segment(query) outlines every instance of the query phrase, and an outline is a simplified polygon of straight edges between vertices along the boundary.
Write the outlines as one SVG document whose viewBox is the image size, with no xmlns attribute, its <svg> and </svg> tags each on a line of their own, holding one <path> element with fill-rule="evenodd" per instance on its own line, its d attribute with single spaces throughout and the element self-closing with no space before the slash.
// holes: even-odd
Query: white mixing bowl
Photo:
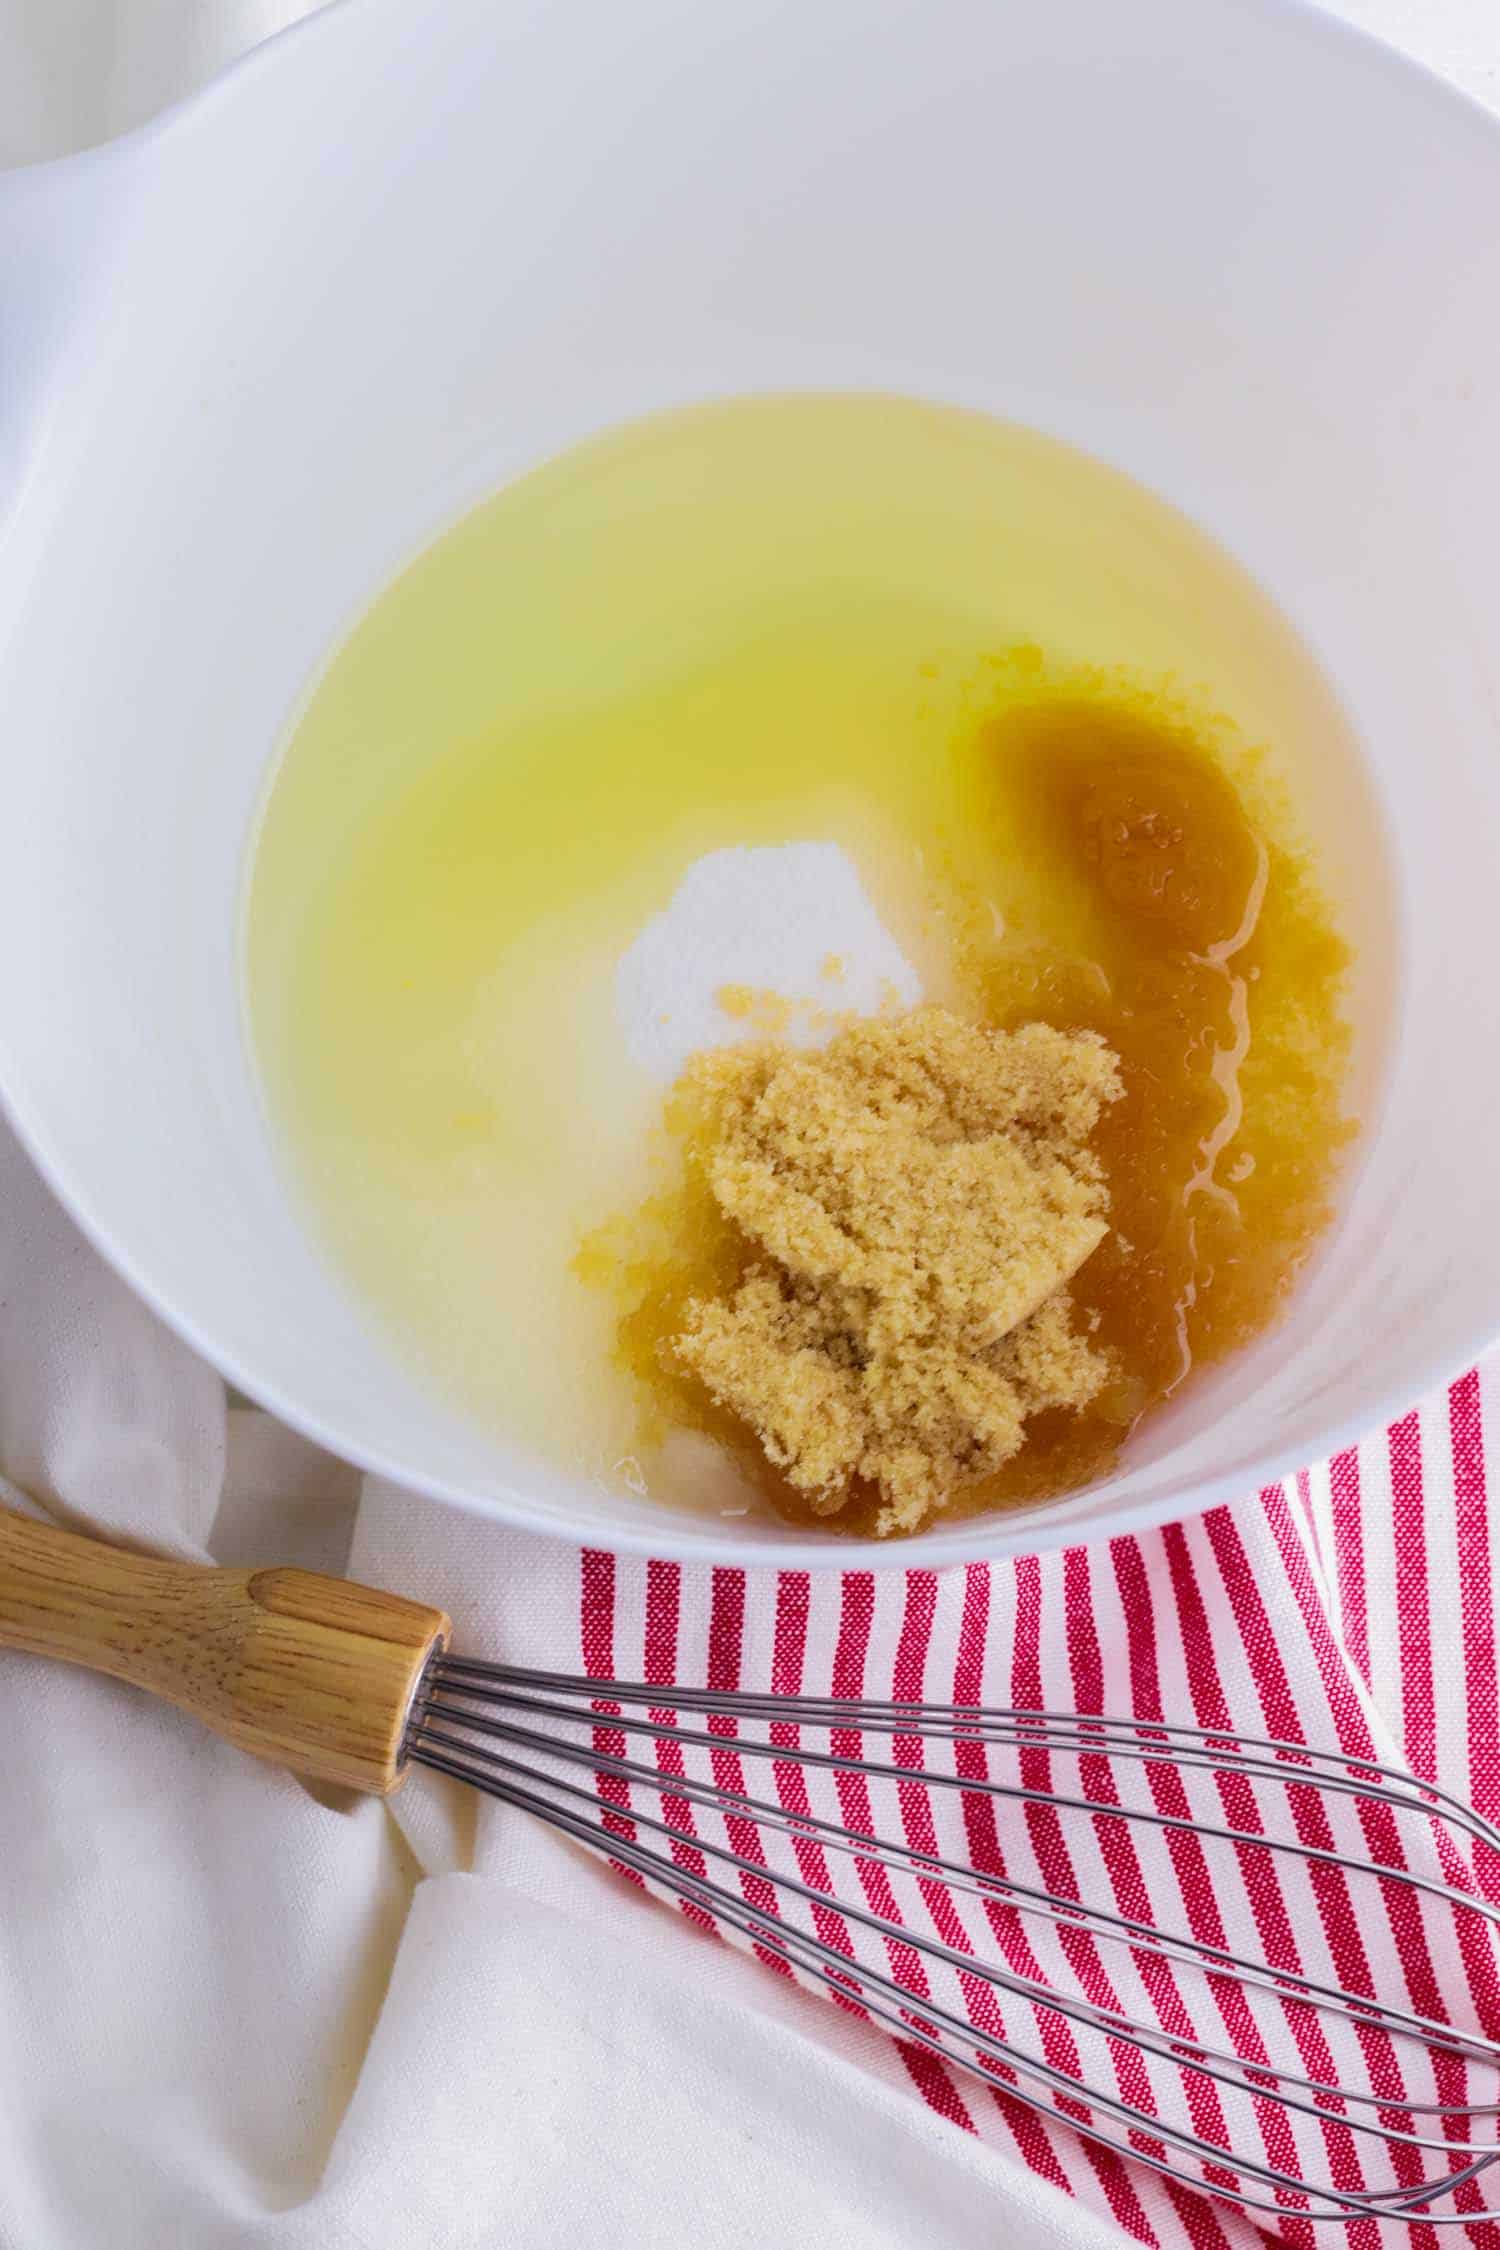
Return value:
<svg viewBox="0 0 1500 2250">
<path fill-rule="evenodd" d="M 1298 6 L 1246 0 L 425 0 L 358 0 L 273 43 L 160 125 L 91 156 L 0 181 L 0 688 L 6 876 L 0 886 L 0 1088 L 17 1126 L 62 1196 L 119 1269 L 242 1387 L 343 1454 L 462 1503 L 597 1543 L 738 1560 L 940 1562 L 1065 1542 L 1172 1517 L 1290 1470 L 1401 1409 L 1500 1329 L 1500 1045 L 1494 910 L 1500 887 L 1500 129 L 1397 58 Z M 257 1099 L 239 1002 L 236 914 L 248 828 L 291 707 L 349 620 L 425 538 L 498 481 L 592 429 L 661 404 L 753 388 L 897 389 L 995 409 L 1093 449 L 1189 512 L 1253 571 L 1317 652 L 1356 726 L 1390 825 L 1399 908 L 1391 1052 L 1362 1167 L 1328 1250 L 1282 1326 L 1146 1428 L 1118 1476 L 1057 1504 L 932 1529 L 894 1551 L 597 1492 L 492 1440 L 433 1401 L 329 1270 L 291 1201 Z"/>
</svg>

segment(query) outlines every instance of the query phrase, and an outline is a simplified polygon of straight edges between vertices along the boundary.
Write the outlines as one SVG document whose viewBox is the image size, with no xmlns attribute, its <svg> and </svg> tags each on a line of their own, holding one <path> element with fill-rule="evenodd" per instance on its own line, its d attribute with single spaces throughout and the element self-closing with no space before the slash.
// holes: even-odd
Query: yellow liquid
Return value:
<svg viewBox="0 0 1500 2250">
<path fill-rule="evenodd" d="M 1092 699 L 1175 727 L 1227 773 L 1274 856 L 1286 912 L 1257 958 L 1253 1013 L 1267 1035 L 1244 1078 L 1258 1111 L 1213 1151 L 1220 1177 L 1266 1173 L 1316 1131 L 1298 1192 L 1300 1258 L 1332 1175 L 1344 1063 L 1342 949 L 1304 872 L 1309 837 L 1378 996 L 1382 907 L 1378 831 L 1339 712 L 1303 647 L 1246 576 L 1184 520 L 1131 482 L 1036 434 L 966 413 L 877 397 L 739 401 L 655 418 L 579 448 L 487 501 L 427 551 L 377 602 L 316 684 L 271 788 L 251 873 L 246 940 L 250 1017 L 272 1114 L 333 1256 L 398 1344 L 445 1394 L 553 1463 L 701 1504 L 756 1505 L 743 1479 L 709 1497 L 643 1446 L 641 1371 L 619 1347 L 620 1296 L 579 1276 L 578 1242 L 649 1189 L 659 1090 L 630 1059 L 614 1010 L 614 965 L 701 853 L 729 845 L 828 840 L 843 846 L 931 995 L 1001 1016 L 1073 1013 L 1099 951 L 1087 896 L 1055 875 L 1033 787 L 1005 787 L 1000 743 L 1015 715 Z M 1292 1108 L 1274 1059 L 1300 1052 L 1308 1068 Z"/>
</svg>

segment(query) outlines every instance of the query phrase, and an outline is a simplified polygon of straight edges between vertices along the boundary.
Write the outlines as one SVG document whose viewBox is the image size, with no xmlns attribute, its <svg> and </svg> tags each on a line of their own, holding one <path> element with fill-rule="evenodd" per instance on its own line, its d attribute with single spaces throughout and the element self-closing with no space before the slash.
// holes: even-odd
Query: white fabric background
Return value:
<svg viewBox="0 0 1500 2250">
<path fill-rule="evenodd" d="M 311 11 L 317 0 L 0 0 L 0 163 L 13 164 L 60 152 L 132 126 L 186 92 L 235 54 Z M 1480 97 L 1500 107 L 1500 15 L 1495 0 L 1329 0 L 1329 10 L 1403 48 Z"/>
<path fill-rule="evenodd" d="M 1113 2231 L 919 2106 L 882 2047 L 747 1963 L 622 1896 L 614 1881 L 524 1823 L 418 1785 L 395 1804 L 310 1802 L 301 1784 L 247 1762 L 113 1684 L 5 1658 L 0 1760 L 0 2250 L 312 2250 L 544 2250 L 598 2240 L 629 2250 L 923 2246 L 1107 2242 Z M 356 1480 L 251 1413 L 227 1413 L 221 1385 L 140 1309 L 80 1240 L 0 1129 L 0 1469 L 69 1518 L 189 1555 L 340 1566 L 456 1609 L 462 1645 L 544 1661 L 576 1645 L 575 1582 L 535 1545 Z M 0 0 L 0 163 L 53 154 L 134 123 L 303 10 L 294 0 Z M 1342 10 L 1500 105 L 1500 11 L 1495 0 L 1343 0 Z"/>
</svg>

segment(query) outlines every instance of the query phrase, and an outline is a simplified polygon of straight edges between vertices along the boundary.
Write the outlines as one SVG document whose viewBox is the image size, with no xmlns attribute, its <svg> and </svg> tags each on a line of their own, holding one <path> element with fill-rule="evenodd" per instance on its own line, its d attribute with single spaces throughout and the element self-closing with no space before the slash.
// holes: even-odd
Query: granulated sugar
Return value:
<svg viewBox="0 0 1500 2250">
<path fill-rule="evenodd" d="M 922 997 L 918 975 L 883 926 L 850 859 L 838 845 L 799 841 L 780 846 L 727 849 L 706 854 L 691 867 L 663 912 L 646 925 L 621 959 L 616 976 L 616 1007 L 631 1057 L 661 1083 L 671 1083 L 695 1053 L 745 1039 L 759 996 L 776 995 L 785 1003 L 784 1037 L 791 1044 L 815 1045 L 828 1038 L 834 1014 L 868 1015 L 891 1006 L 910 1007 Z"/>
</svg>

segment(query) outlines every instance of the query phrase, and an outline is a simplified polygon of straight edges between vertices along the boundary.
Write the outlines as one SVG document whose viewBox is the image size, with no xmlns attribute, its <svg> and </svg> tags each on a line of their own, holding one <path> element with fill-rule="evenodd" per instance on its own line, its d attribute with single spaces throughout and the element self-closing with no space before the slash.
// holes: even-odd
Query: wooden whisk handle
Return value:
<svg viewBox="0 0 1500 2250">
<path fill-rule="evenodd" d="M 446 1613 L 399 1597 L 294 1568 L 222 1569 L 134 1555 L 0 1508 L 0 1645 L 107 1673 L 177 1705 L 245 1751 L 302 1773 L 376 1794 L 390 1793 L 402 1779 L 401 1747 L 413 1695 L 430 1656 L 447 1642 L 451 1627 Z"/>
</svg>

